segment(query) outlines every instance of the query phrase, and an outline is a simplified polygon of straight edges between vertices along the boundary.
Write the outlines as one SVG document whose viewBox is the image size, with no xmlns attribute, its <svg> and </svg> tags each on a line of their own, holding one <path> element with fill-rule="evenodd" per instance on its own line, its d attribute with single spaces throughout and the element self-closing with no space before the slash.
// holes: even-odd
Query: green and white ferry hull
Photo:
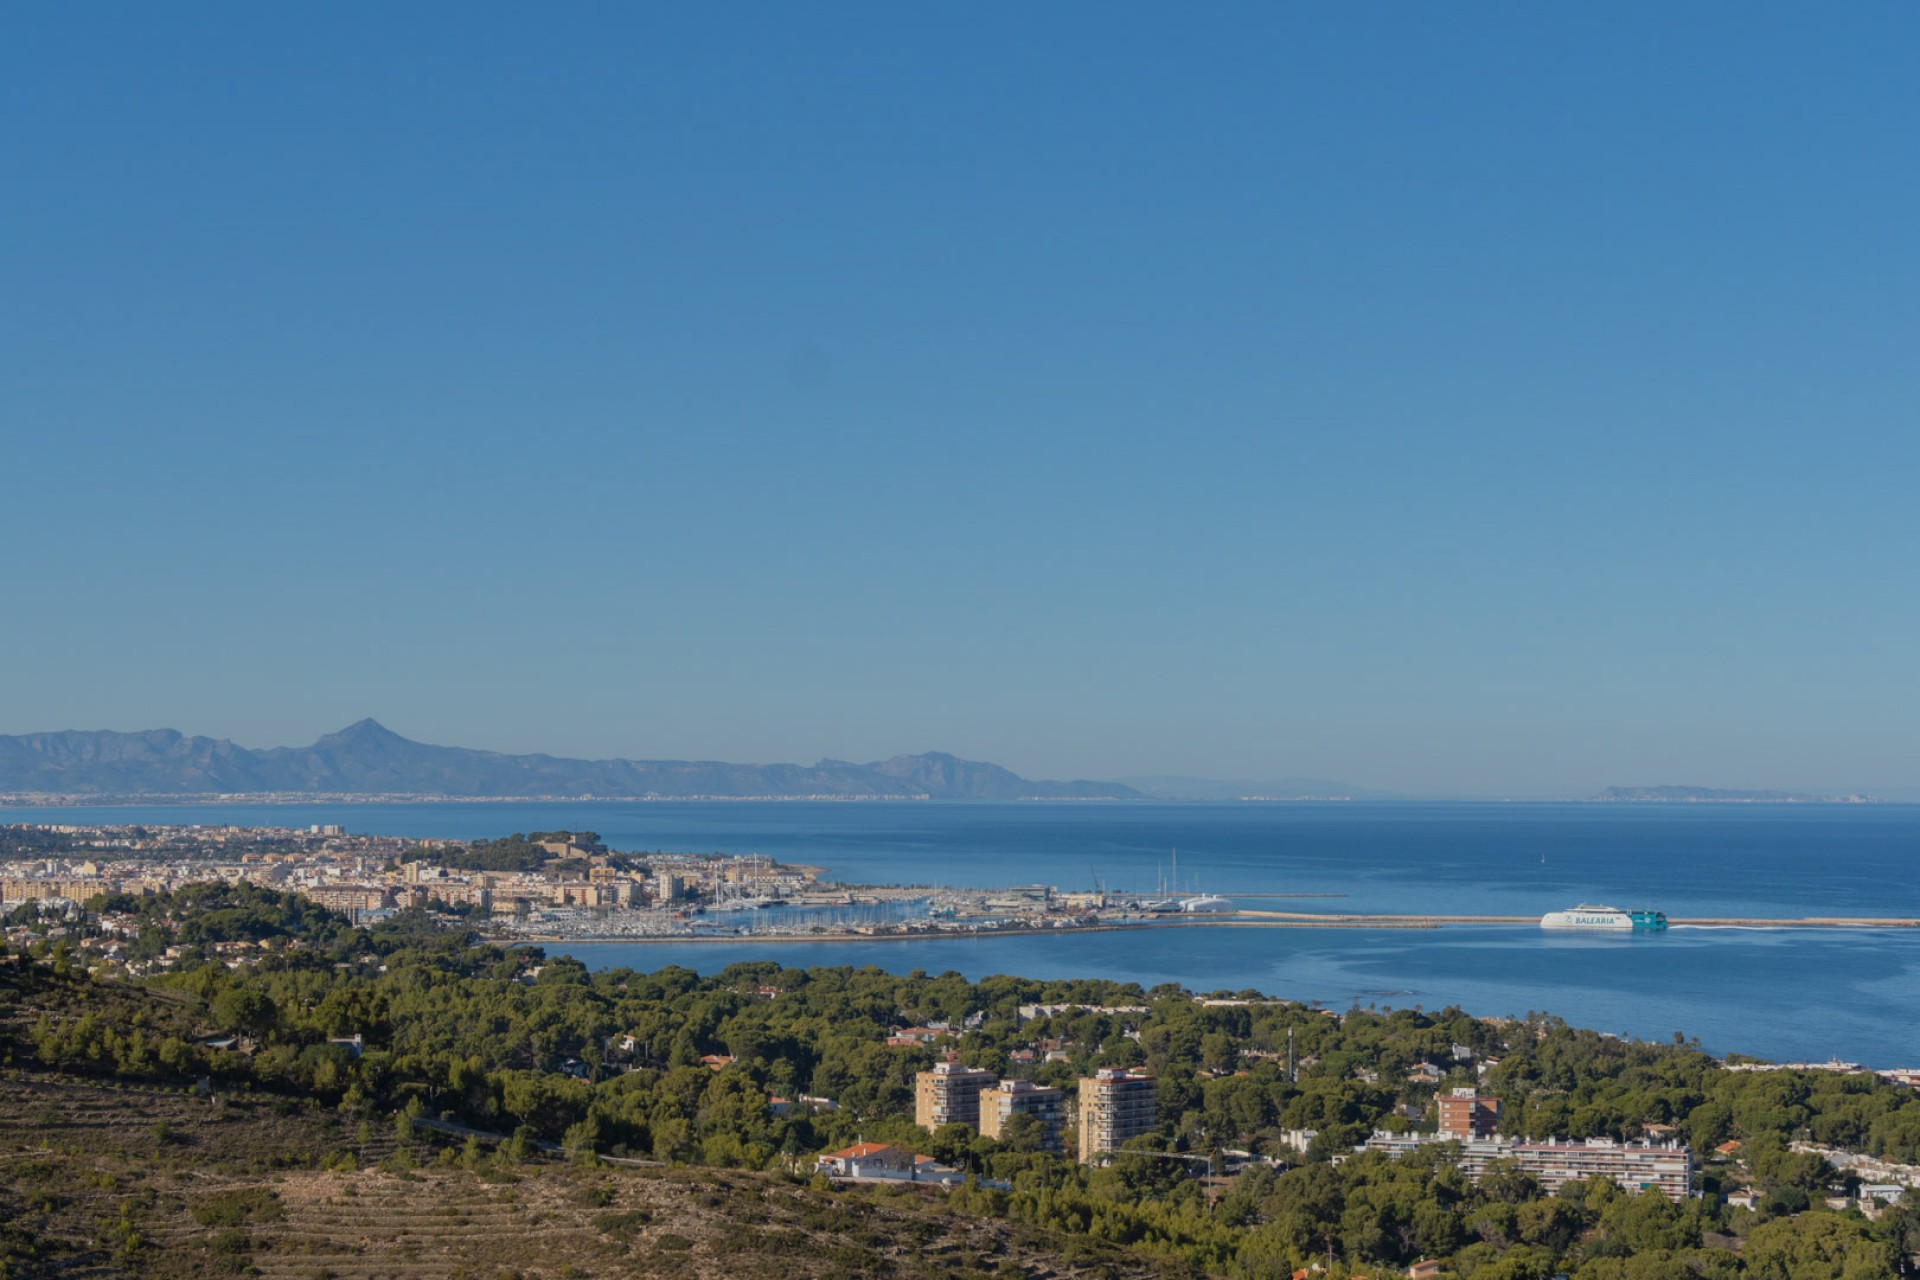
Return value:
<svg viewBox="0 0 1920 1280">
<path fill-rule="evenodd" d="M 1543 929 L 1567 929 L 1613 931 L 1658 930 L 1667 928 L 1667 921 L 1663 912 L 1649 910 L 1624 911 L 1613 907 L 1582 904 L 1569 909 L 1546 913 L 1540 921 Z"/>
</svg>

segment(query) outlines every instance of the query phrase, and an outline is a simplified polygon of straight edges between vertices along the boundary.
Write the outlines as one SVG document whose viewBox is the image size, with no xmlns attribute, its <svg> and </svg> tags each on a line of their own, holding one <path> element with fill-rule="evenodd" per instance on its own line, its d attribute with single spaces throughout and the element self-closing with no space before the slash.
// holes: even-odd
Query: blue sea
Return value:
<svg viewBox="0 0 1920 1280">
<path fill-rule="evenodd" d="M 1530 916 L 1583 901 L 1712 917 L 1920 916 L 1920 806 L 1664 806 L 1549 804 L 1190 804 L 1078 803 L 1003 805 L 765 802 L 517 803 L 165 806 L 0 811 L 0 821 L 340 824 L 353 831 L 464 839 L 540 829 L 592 829 L 618 849 L 767 854 L 850 882 L 984 887 L 1036 883 L 1111 890 L 1334 895 L 1244 902 L 1259 909 Z M 1920 1064 L 1920 931 L 1673 929 L 1655 936 L 1562 935 L 1529 928 L 1459 926 L 1427 930 L 1282 930 L 1221 928 L 900 942 L 591 944 L 562 947 L 597 967 L 682 965 L 707 972 L 750 957 L 796 964 L 873 964 L 892 970 L 1177 982 L 1197 990 L 1249 988 L 1332 1006 L 1460 1007 L 1484 1016 L 1547 1010 L 1577 1025 L 1647 1039 L 1695 1036 L 1708 1048 L 1789 1060 L 1853 1059 L 1879 1068 Z"/>
</svg>

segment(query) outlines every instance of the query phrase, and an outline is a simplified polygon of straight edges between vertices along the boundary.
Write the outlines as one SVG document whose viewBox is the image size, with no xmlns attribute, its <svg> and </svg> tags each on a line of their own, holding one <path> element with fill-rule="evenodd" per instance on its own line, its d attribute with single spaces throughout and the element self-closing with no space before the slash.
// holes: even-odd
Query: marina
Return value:
<svg viewBox="0 0 1920 1280">
<path fill-rule="evenodd" d="M 600 967 L 720 969 L 743 962 L 998 974 L 1184 984 L 1195 991 L 1256 991 L 1343 1009 L 1355 1002 L 1515 1016 L 1541 1009 L 1583 1026 L 1663 1040 L 1682 1030 L 1716 1052 L 1739 1051 L 1784 1061 L 1856 1060 L 1894 1067 L 1910 1062 L 1920 990 L 1920 884 L 1910 872 L 1920 843 L 1920 805 L 1294 804 L 911 804 L 507 802 L 501 803 L 102 806 L 62 810 L 61 822 L 343 827 L 406 841 L 493 838 L 505 832 L 584 828 L 659 869 L 675 869 L 649 850 L 702 850 L 771 858 L 789 870 L 818 870 L 815 884 L 777 892 L 787 905 L 698 913 L 577 909 L 550 922 L 531 919 L 514 939 Z M 1026 926 L 969 911 L 1034 881 L 1105 888 L 1112 922 Z M 1112 902 L 1169 898 L 1161 870 L 1177 844 L 1187 895 L 1192 871 L 1236 908 L 1232 914 L 1115 913 Z M 1542 913 L 1578 903 L 1656 905 L 1669 916 L 1668 930 L 1541 929 Z M 768 877 L 746 873 L 739 897 L 774 897 Z M 13 810 L 0 819 L 45 823 L 45 810 Z"/>
</svg>

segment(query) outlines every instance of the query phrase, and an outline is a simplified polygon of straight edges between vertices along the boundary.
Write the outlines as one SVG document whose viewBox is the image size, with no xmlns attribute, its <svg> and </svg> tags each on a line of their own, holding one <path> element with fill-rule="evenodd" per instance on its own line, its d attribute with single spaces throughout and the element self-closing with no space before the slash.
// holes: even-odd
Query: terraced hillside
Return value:
<svg viewBox="0 0 1920 1280">
<path fill-rule="evenodd" d="M 275 1100 L 113 1084 L 11 1069 L 0 1074 L 0 1276 L 92 1280 L 253 1275 L 295 1280 L 554 1280 L 564 1277 L 961 1277 L 1171 1277 L 1191 1274 L 1173 1261 L 992 1220 L 948 1214 L 941 1193 L 925 1187 L 847 1194 L 759 1173 L 692 1169 L 587 1169 L 553 1163 L 506 1165 L 471 1148 L 441 1148 L 317 1108 Z"/>
</svg>

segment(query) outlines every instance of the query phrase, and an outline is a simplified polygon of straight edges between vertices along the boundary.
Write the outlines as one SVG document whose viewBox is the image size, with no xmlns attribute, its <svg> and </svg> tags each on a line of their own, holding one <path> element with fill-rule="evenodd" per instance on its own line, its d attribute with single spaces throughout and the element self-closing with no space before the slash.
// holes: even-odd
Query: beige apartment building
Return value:
<svg viewBox="0 0 1920 1280">
<path fill-rule="evenodd" d="M 1079 1160 L 1090 1164 L 1098 1154 L 1115 1150 L 1130 1139 L 1153 1131 L 1157 1125 L 1157 1103 L 1155 1079 L 1149 1074 L 1121 1069 L 1100 1069 L 1094 1077 L 1080 1079 L 1078 1089 L 1079 1125 Z"/>
<path fill-rule="evenodd" d="M 981 1094 L 998 1080 L 993 1072 L 964 1066 L 954 1061 L 943 1061 L 930 1070 L 917 1073 L 915 1084 L 915 1123 L 931 1132 L 944 1124 L 961 1123 L 978 1128 L 981 1122 Z"/>
<path fill-rule="evenodd" d="M 394 904 L 394 896 L 381 886 L 360 884 L 333 884 L 308 887 L 301 890 L 302 895 L 320 905 L 336 911 L 351 912 L 379 910 Z"/>
<path fill-rule="evenodd" d="M 1065 1096 L 1062 1090 L 1022 1080 L 1007 1080 L 979 1094 L 979 1131 L 983 1136 L 999 1139 L 1007 1121 L 1017 1114 L 1031 1116 L 1040 1127 L 1042 1149 L 1056 1154 L 1061 1152 L 1065 1115 Z"/>
<path fill-rule="evenodd" d="M 17 902 L 63 898 L 80 903 L 95 895 L 112 892 L 116 887 L 98 879 L 55 879 L 10 878 L 0 881 L 0 901 Z"/>
</svg>

